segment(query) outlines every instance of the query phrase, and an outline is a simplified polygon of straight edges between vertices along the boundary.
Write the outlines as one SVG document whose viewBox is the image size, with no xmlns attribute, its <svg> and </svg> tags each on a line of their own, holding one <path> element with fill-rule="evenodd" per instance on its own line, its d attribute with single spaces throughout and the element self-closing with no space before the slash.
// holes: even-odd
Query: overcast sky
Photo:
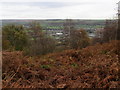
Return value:
<svg viewBox="0 0 120 90">
<path fill-rule="evenodd" d="M 117 4 L 119 0 L 1 0 L 0 3 L 0 19 L 111 19 L 116 17 L 117 9 Z"/>
</svg>

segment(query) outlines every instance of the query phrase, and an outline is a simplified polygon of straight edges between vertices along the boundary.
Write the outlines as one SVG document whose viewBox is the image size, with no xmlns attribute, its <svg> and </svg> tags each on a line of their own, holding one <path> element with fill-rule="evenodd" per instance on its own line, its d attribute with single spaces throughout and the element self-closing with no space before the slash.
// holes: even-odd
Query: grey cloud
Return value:
<svg viewBox="0 0 120 90">
<path fill-rule="evenodd" d="M 82 3 L 78 2 L 79 3 L 75 2 L 77 3 L 71 2 L 3 2 L 2 5 L 12 6 L 13 5 L 18 5 L 19 6 L 23 5 L 27 6 L 25 5 L 29 6 L 40 7 L 53 8 L 58 8 L 70 6 L 81 5 L 92 4 L 96 4 L 93 2 L 87 2 L 89 3 L 80 2 Z"/>
</svg>

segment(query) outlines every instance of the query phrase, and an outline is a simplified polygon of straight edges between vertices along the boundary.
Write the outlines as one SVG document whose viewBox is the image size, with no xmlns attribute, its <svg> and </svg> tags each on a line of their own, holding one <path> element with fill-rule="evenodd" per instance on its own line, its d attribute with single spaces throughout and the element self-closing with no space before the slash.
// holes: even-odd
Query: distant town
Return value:
<svg viewBox="0 0 120 90">
<path fill-rule="evenodd" d="M 2 25 L 0 26 L 4 25 L 2 26 L 9 24 L 18 24 L 22 25 L 26 28 L 29 28 L 29 23 L 35 21 L 39 22 L 42 27 L 43 31 L 47 33 L 45 34 L 55 37 L 57 39 L 59 39 L 61 36 L 62 38 L 65 20 L 59 19 L 50 19 L 48 20 L 2 20 Z M 77 19 L 79 20 L 73 20 L 74 24 L 76 30 L 82 29 L 86 30 L 86 31 L 91 38 L 95 36 L 95 32 L 98 30 L 100 30 L 104 28 L 105 24 L 105 20 L 81 20 Z"/>
</svg>

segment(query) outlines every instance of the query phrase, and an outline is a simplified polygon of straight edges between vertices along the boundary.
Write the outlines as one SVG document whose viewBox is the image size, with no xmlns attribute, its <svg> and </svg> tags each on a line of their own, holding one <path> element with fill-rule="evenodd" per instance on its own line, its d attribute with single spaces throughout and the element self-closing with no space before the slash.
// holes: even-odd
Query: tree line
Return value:
<svg viewBox="0 0 120 90">
<path fill-rule="evenodd" d="M 22 51 L 27 55 L 43 55 L 49 53 L 55 52 L 56 50 L 56 45 L 57 41 L 52 37 L 45 34 L 45 32 L 43 32 L 42 28 L 38 22 L 31 22 L 29 26 L 31 27 L 27 28 L 26 28 L 21 25 L 7 25 L 2 27 L 2 48 L 3 50 L 16 51 Z M 62 46 L 63 48 L 68 49 L 79 49 L 84 48 L 92 44 L 101 43 L 107 42 L 111 40 L 115 40 L 116 35 L 117 31 L 116 25 L 117 25 L 116 23 L 112 24 L 106 23 L 104 30 L 98 31 L 97 31 L 96 35 L 97 36 L 92 39 L 90 39 L 88 35 L 84 29 L 76 30 L 75 26 L 74 28 L 74 23 L 71 19 L 67 19 L 63 25 L 64 27 L 64 31 L 63 33 L 64 37 L 61 43 L 63 44 L 64 42 L 64 46 Z M 118 34 L 117 38 L 119 36 Z"/>
</svg>

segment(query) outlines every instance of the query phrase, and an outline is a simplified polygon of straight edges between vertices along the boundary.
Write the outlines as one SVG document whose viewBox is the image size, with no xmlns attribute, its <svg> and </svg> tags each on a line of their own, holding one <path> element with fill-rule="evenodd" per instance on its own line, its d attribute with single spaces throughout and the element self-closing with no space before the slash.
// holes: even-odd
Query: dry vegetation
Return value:
<svg viewBox="0 0 120 90">
<path fill-rule="evenodd" d="M 43 56 L 32 57 L 23 55 L 22 52 L 16 52 L 18 51 L 10 52 L 4 51 L 3 54 L 3 73 L 2 77 L 3 79 L 2 84 L 3 82 L 3 88 L 120 88 L 120 83 L 118 74 L 119 68 L 118 49 L 116 45 L 120 44 L 120 41 L 111 41 L 110 43 L 106 43 L 102 45 L 98 44 L 94 46 L 90 46 L 81 50 L 69 50 L 62 52 L 58 53 L 54 53 Z"/>
</svg>

